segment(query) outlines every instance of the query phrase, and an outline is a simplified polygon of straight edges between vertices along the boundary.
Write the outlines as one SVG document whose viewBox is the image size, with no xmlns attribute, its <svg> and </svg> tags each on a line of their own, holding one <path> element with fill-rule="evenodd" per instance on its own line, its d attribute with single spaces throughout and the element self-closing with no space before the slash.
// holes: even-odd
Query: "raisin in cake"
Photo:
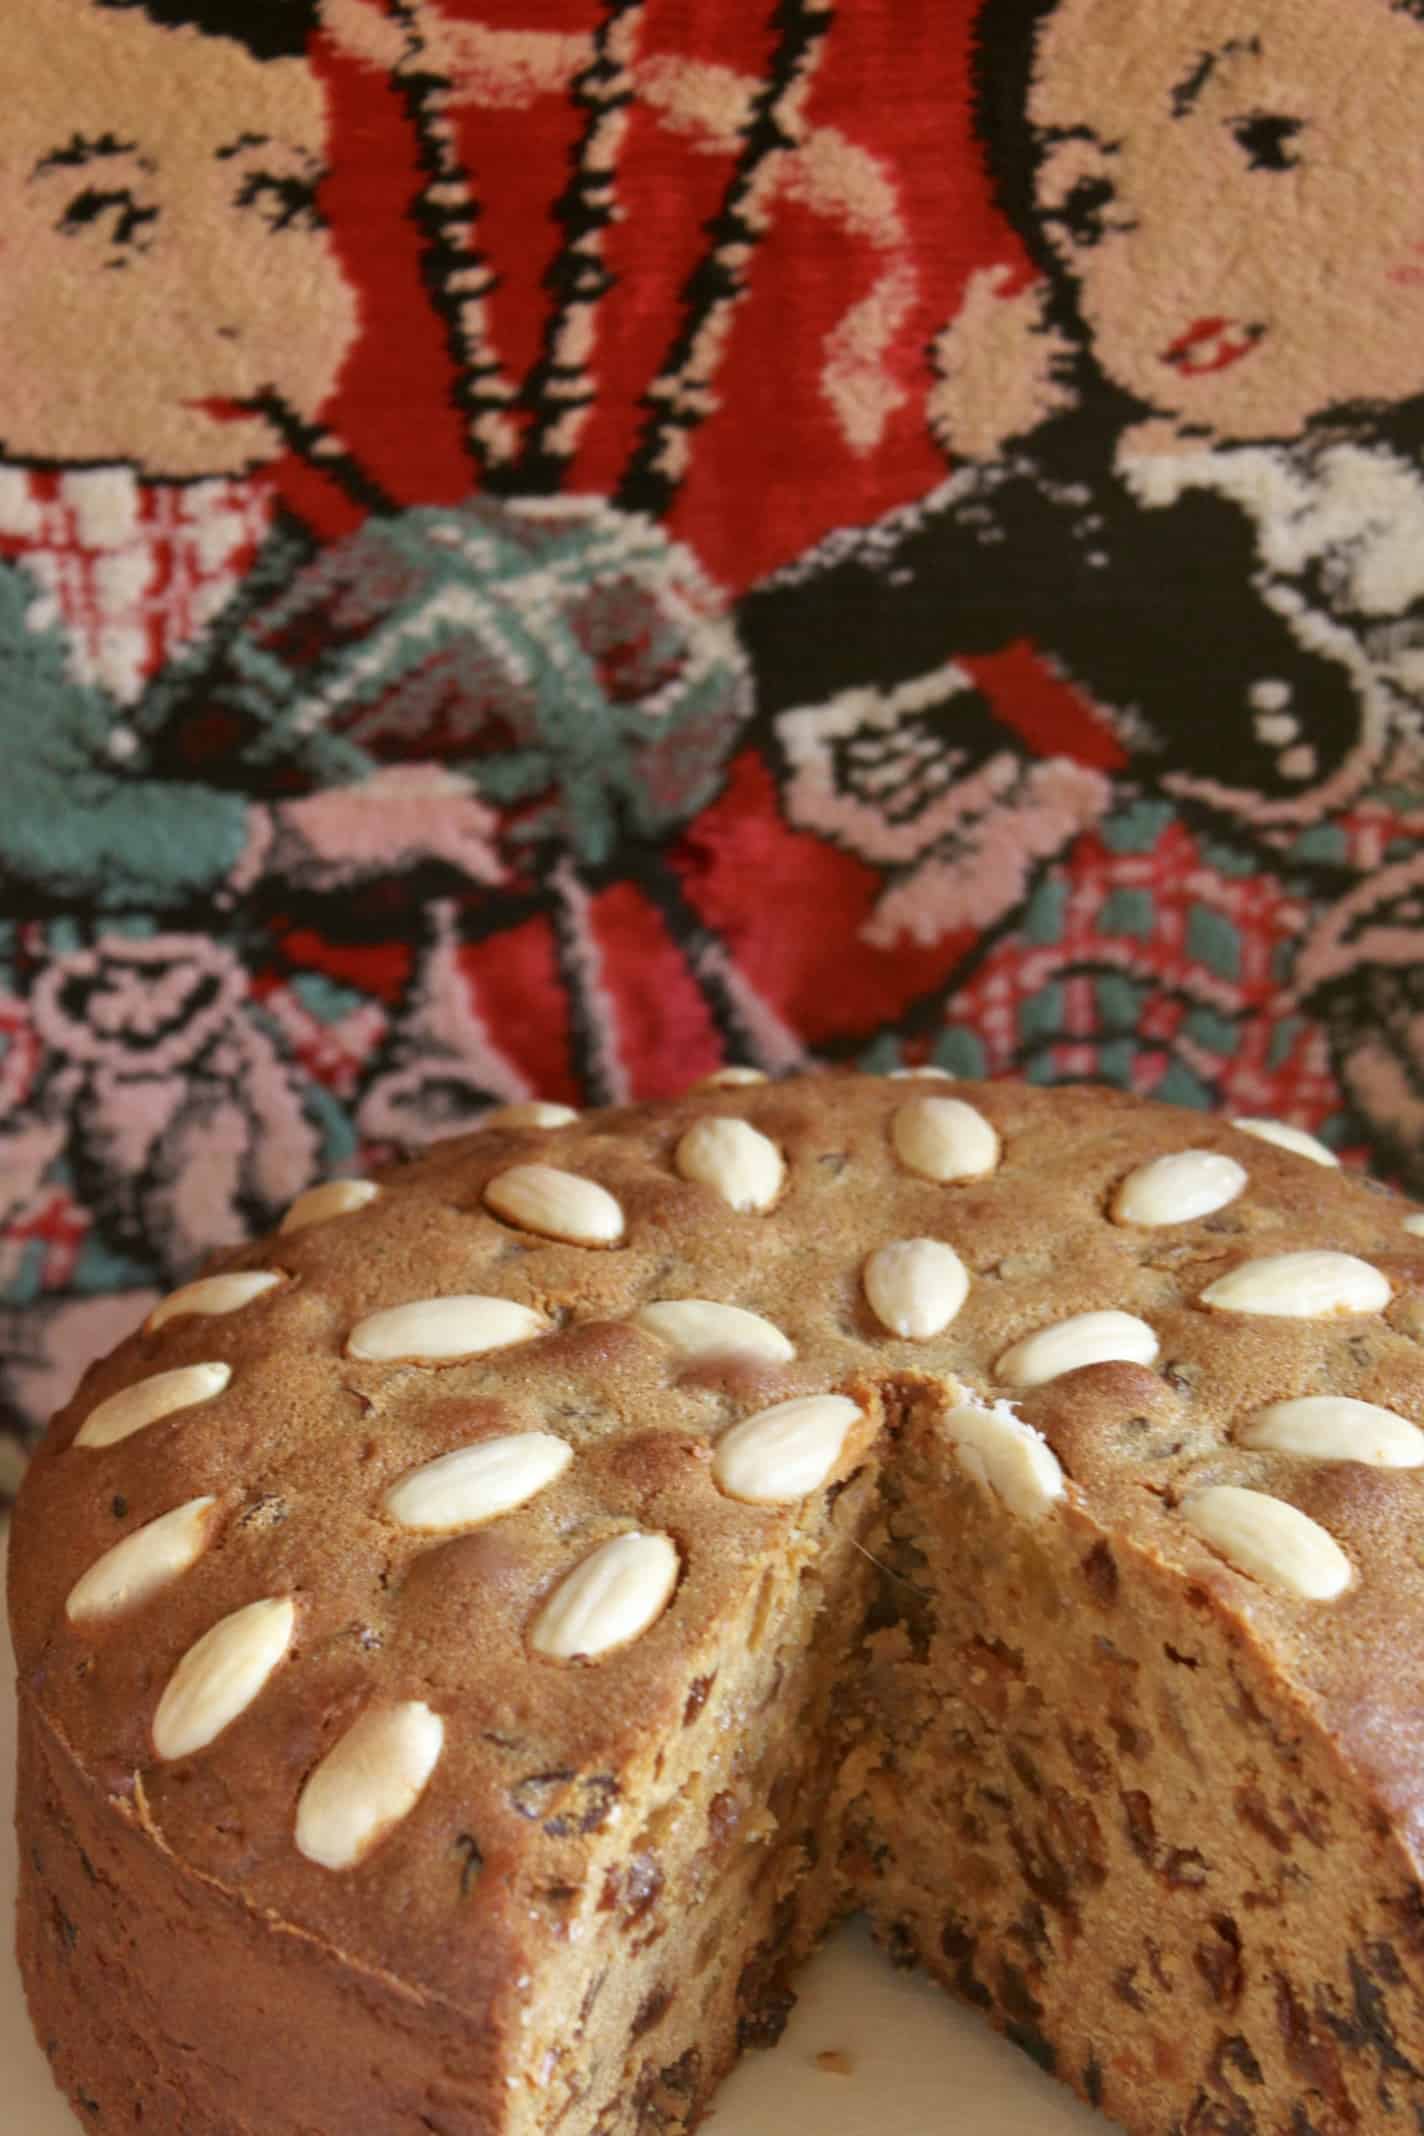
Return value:
<svg viewBox="0 0 1424 2136">
<path fill-rule="evenodd" d="M 692 2127 L 740 2047 L 776 2037 L 797 1963 L 840 1911 L 866 1908 L 894 1959 L 919 1962 L 1130 2131 L 1304 2136 L 1424 2128 L 1424 1906 L 1418 1872 L 1424 1781 L 1424 1216 L 1344 1175 L 1310 1139 L 1098 1092 L 847 1077 L 768 1083 L 733 1076 L 669 1102 L 585 1115 L 528 1104 L 382 1178 L 315 1189 L 271 1237 L 162 1303 L 56 1421 L 22 1489 L 9 1565 L 20 1694 L 20 1955 L 38 2035 L 89 2125 L 161 2136 L 643 2135 Z"/>
</svg>

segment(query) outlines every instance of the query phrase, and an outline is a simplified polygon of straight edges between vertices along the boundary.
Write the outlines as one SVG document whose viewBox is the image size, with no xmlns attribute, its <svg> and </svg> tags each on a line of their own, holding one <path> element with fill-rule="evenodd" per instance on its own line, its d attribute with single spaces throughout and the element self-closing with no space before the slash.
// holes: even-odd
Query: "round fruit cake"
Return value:
<svg viewBox="0 0 1424 2136">
<path fill-rule="evenodd" d="M 920 1962 L 1088 2099 L 1141 2136 L 1323 2136 L 1424 2128 L 1424 1476 L 1424 1219 L 1274 1122 L 1225 1123 L 1101 1090 L 725 1072 L 677 1100 L 593 1113 L 521 1104 L 400 1169 L 304 1194 L 280 1230 L 162 1302 L 57 1418 L 22 1487 L 9 1560 L 20 1705 L 20 1957 L 38 2037 L 88 2125 L 155 2136 L 640 2136 L 693 2126 L 740 2047 L 777 2037 L 796 1965 L 839 1913 L 864 1908 L 895 1962 Z"/>
</svg>

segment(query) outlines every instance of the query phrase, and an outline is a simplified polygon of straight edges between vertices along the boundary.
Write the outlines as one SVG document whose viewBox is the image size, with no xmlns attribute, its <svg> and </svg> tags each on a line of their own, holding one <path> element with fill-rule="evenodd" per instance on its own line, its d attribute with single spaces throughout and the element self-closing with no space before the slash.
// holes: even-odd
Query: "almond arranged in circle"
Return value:
<svg viewBox="0 0 1424 2136">
<path fill-rule="evenodd" d="M 712 1465 L 713 1480 L 728 1496 L 753 1504 L 795 1503 L 819 1487 L 835 1469 L 851 1427 L 863 1418 L 858 1405 L 847 1397 L 825 1394 L 795 1397 L 759 1411 L 726 1431 L 718 1442 Z"/>
<path fill-rule="evenodd" d="M 346 1355 L 359 1360 L 437 1364 L 475 1356 L 532 1339 L 547 1332 L 551 1323 L 534 1309 L 504 1298 L 474 1294 L 422 1299 L 377 1311 L 354 1325 L 346 1341 Z"/>
<path fill-rule="evenodd" d="M 1424 1465 L 1424 1430 L 1391 1409 L 1358 1399 L 1329 1395 L 1281 1401 L 1258 1410 L 1236 1434 L 1238 1443 L 1252 1448 L 1273 1450 L 1320 1460 L 1348 1460 L 1382 1468 L 1415 1468 Z"/>
<path fill-rule="evenodd" d="M 211 1400 L 230 1384 L 233 1369 L 226 1362 L 213 1361 L 189 1365 L 151 1375 L 105 1398 L 88 1414 L 72 1442 L 74 1446 L 96 1448 L 111 1445 L 164 1418 Z"/>
<path fill-rule="evenodd" d="M 796 1354 L 793 1344 L 771 1321 L 747 1309 L 706 1299 L 684 1299 L 648 1303 L 632 1314 L 633 1324 L 662 1340 L 690 1360 L 721 1355 L 735 1355 L 773 1363 L 790 1362 Z"/>
<path fill-rule="evenodd" d="M 484 1202 L 494 1214 L 520 1229 L 567 1243 L 594 1246 L 615 1245 L 624 1234 L 624 1216 L 618 1201 L 603 1187 L 579 1175 L 543 1164 L 520 1164 L 497 1175 L 485 1187 Z"/>
<path fill-rule="evenodd" d="M 1190 1222 L 1214 1213 L 1238 1197 L 1247 1184 L 1247 1171 L 1234 1159 L 1217 1152 L 1197 1149 L 1163 1155 L 1140 1166 L 1123 1180 L 1113 1201 L 1112 1216 L 1118 1224 L 1157 1227 Z"/>
<path fill-rule="evenodd" d="M 1000 1156 L 1000 1138 L 990 1122 L 974 1108 L 959 1098 L 923 1097 L 908 1101 L 896 1110 L 892 1124 L 892 1139 L 897 1157 L 906 1170 L 937 1183 L 965 1182 L 986 1177 L 996 1169 Z"/>
<path fill-rule="evenodd" d="M 1029 1521 L 1041 1519 L 1065 1492 L 1062 1468 L 1047 1442 L 1031 1426 L 1002 1409 L 990 1409 L 972 1404 L 953 1408 L 944 1421 L 961 1466 L 1019 1517 Z"/>
<path fill-rule="evenodd" d="M 949 1070 L 941 1066 L 932 1064 L 924 1064 L 919 1066 L 899 1067 L 889 1071 L 887 1079 L 894 1080 L 908 1080 L 922 1078 L 953 1080 Z"/>
<path fill-rule="evenodd" d="M 66 1614 L 72 1622 L 111 1616 L 134 1606 L 187 1570 L 202 1554 L 207 1544 L 216 1497 L 204 1494 L 141 1526 L 105 1552 L 74 1585 L 66 1601 Z"/>
<path fill-rule="evenodd" d="M 575 1108 L 557 1102 L 538 1100 L 515 1101 L 493 1109 L 481 1116 L 479 1127 L 516 1128 L 524 1127 L 550 1129 L 574 1123 L 580 1117 Z"/>
<path fill-rule="evenodd" d="M 667 1606 L 678 1580 L 679 1560 L 676 1547 L 666 1535 L 633 1531 L 616 1536 L 596 1549 L 565 1577 L 543 1606 L 530 1634 L 533 1651 L 555 1660 L 594 1659 L 634 1641 L 650 1628 Z"/>
<path fill-rule="evenodd" d="M 969 1274 L 955 1249 L 940 1240 L 924 1237 L 893 1241 L 875 1250 L 866 1261 L 863 1273 L 864 1291 L 873 1312 L 887 1330 L 905 1340 L 923 1341 L 941 1333 L 955 1318 L 969 1293 Z"/>
<path fill-rule="evenodd" d="M 248 1604 L 220 1620 L 189 1649 L 171 1676 L 155 1713 L 152 1732 L 156 1755 L 165 1762 L 191 1755 L 214 1741 L 256 1698 L 289 1648 L 296 1618 L 295 1604 L 288 1598 L 267 1598 Z"/>
<path fill-rule="evenodd" d="M 1303 1129 L 1271 1118 L 1253 1117 L 1236 1117 L 1230 1123 L 1238 1130 L 1324 1166 L 1339 1167 L 1339 1160 L 1335 1153 L 1316 1137 Z"/>
<path fill-rule="evenodd" d="M 378 1197 L 381 1190 L 374 1182 L 362 1179 L 339 1179 L 320 1184 L 299 1195 L 290 1206 L 279 1228 L 283 1234 L 290 1234 L 353 1212 L 367 1205 Z"/>
<path fill-rule="evenodd" d="M 1241 1572 L 1280 1593 L 1301 1599 L 1326 1600 L 1336 1597 L 1351 1583 L 1350 1561 L 1330 1533 L 1296 1507 L 1269 1494 L 1233 1485 L 1214 1485 L 1191 1494 L 1182 1502 L 1181 1515 L 1193 1532 Z"/>
<path fill-rule="evenodd" d="M 1424 1213 L 1413 1213 L 1403 1218 L 1403 1229 L 1408 1233 L 1414 1236 L 1424 1235 Z"/>
<path fill-rule="evenodd" d="M 1218 1310 L 1293 1318 L 1312 1318 L 1382 1312 L 1391 1299 L 1391 1288 L 1384 1274 L 1368 1263 L 1348 1253 L 1326 1250 L 1302 1250 L 1243 1262 L 1202 1291 L 1201 1302 Z"/>
<path fill-rule="evenodd" d="M 1036 1387 L 1082 1367 L 1110 1361 L 1151 1365 L 1158 1355 L 1159 1343 L 1153 1328 L 1136 1316 L 1114 1308 L 1077 1314 L 1024 1337 L 1001 1356 L 994 1371 L 1002 1383 L 1021 1389 Z"/>
<path fill-rule="evenodd" d="M 155 1332 L 171 1320 L 187 1315 L 224 1315 L 238 1310 L 287 1281 L 283 1273 L 267 1271 L 235 1271 L 199 1279 L 170 1294 L 153 1307 L 144 1324 L 146 1332 Z"/>
<path fill-rule="evenodd" d="M 738 1213 L 762 1213 L 775 1203 L 785 1178 L 784 1160 L 775 1144 L 748 1123 L 733 1117 L 709 1116 L 695 1122 L 681 1137 L 675 1153 L 675 1168 L 684 1179 L 710 1187 Z"/>
<path fill-rule="evenodd" d="M 409 1472 L 388 1490 L 383 1501 L 386 1512 L 403 1527 L 433 1532 L 478 1526 L 528 1502 L 561 1474 L 572 1459 L 572 1449 L 562 1440 L 548 1433 L 526 1432 L 495 1437 L 451 1451 Z"/>
<path fill-rule="evenodd" d="M 372 1710 L 357 1720 L 315 1769 L 301 1792 L 294 1835 L 298 1850 L 309 1859 L 333 1871 L 352 1867 L 414 1809 L 438 1762 L 444 1742 L 444 1721 L 425 1702 L 411 1701 Z"/>
</svg>

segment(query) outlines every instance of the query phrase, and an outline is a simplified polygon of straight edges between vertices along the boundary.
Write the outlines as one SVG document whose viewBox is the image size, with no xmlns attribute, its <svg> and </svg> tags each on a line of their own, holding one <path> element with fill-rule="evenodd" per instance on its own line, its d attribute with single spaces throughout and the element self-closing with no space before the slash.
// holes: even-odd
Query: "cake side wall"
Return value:
<svg viewBox="0 0 1424 2136">
<path fill-rule="evenodd" d="M 26 1696 L 19 1710 L 19 1842 L 18 1954 L 33 2023 L 59 2083 L 90 2125 L 142 2128 L 150 2136 L 307 2136 L 338 2128 L 378 2136 L 459 2130 L 459 2136 L 503 2136 L 508 2127 L 503 2049 L 504 2018 L 492 1994 L 463 2011 L 345 1962 L 340 1954 L 244 1907 L 238 1899 L 193 1876 L 153 1842 L 136 1817 L 84 1776 Z"/>
</svg>

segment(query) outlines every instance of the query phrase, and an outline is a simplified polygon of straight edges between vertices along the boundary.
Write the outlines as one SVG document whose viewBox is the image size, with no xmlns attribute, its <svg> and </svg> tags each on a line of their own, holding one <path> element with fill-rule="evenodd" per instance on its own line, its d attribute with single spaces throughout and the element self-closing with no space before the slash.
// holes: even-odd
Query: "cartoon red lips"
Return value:
<svg viewBox="0 0 1424 2136">
<path fill-rule="evenodd" d="M 1198 376 L 1222 371 L 1245 357 L 1258 345 L 1266 330 L 1262 323 L 1243 323 L 1214 314 L 1197 320 L 1164 350 L 1161 359 L 1186 376 Z"/>
</svg>

